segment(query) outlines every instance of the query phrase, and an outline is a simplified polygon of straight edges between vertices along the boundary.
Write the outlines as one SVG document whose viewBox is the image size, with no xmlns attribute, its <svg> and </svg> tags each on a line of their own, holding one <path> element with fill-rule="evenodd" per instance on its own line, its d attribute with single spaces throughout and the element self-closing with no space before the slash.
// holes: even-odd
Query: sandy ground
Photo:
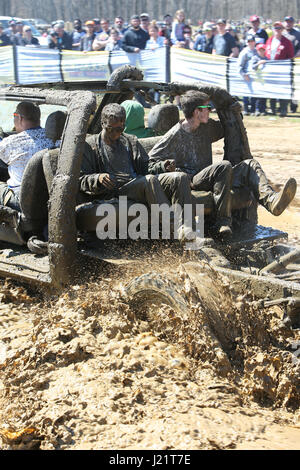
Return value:
<svg viewBox="0 0 300 470">
<path fill-rule="evenodd" d="M 165 312 L 158 312 L 156 322 L 150 323 L 136 316 L 123 301 L 123 288 L 132 273 L 107 270 L 101 278 L 87 286 L 77 285 L 59 297 L 39 295 L 9 282 L 0 282 L 0 449 L 88 449 L 157 450 L 170 449 L 203 450 L 228 449 L 273 450 L 300 449 L 300 401 L 299 362 L 293 353 L 293 344 L 300 340 L 300 330 L 288 330 L 281 325 L 282 311 L 277 307 L 257 311 L 239 299 L 232 299 L 223 279 L 216 279 L 222 293 L 215 324 L 222 332 L 225 343 L 216 343 L 207 327 L 205 312 L 191 299 L 191 318 L 188 324 L 169 315 L 173 321 L 165 331 L 159 326 Z M 279 189 L 285 178 L 293 175 L 300 184 L 300 119 L 249 118 L 246 122 L 252 155 L 259 160 L 274 185 Z M 299 242 L 300 229 L 300 192 L 299 188 L 295 201 L 281 217 L 273 217 L 263 209 L 259 209 L 259 223 L 289 232 L 291 241 Z M 144 271 L 167 270 L 187 294 L 191 292 L 180 269 L 180 260 L 174 260 L 170 254 L 169 264 L 162 267 L 150 260 Z M 234 336 L 237 347 L 230 363 L 224 351 L 226 340 Z M 222 142 L 214 145 L 216 160 L 222 155 Z"/>
</svg>

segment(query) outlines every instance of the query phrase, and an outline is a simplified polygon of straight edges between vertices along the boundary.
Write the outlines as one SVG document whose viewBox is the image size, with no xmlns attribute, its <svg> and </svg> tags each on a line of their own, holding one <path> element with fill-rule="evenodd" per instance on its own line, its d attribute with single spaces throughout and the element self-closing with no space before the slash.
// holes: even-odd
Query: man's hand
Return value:
<svg viewBox="0 0 300 470">
<path fill-rule="evenodd" d="M 164 168 L 166 172 L 174 172 L 176 168 L 176 164 L 175 160 L 166 160 L 164 163 Z"/>
<path fill-rule="evenodd" d="M 99 175 L 99 183 L 103 185 L 105 188 L 110 189 L 114 189 L 115 187 L 115 181 L 113 177 L 107 173 L 102 173 L 100 174 Z"/>
<path fill-rule="evenodd" d="M 141 52 L 140 51 L 140 49 L 138 48 L 134 48 L 134 52 L 137 53 Z"/>
<path fill-rule="evenodd" d="M 243 77 L 245 81 L 249 82 L 250 80 L 250 76 L 246 74 L 243 76 Z"/>
</svg>

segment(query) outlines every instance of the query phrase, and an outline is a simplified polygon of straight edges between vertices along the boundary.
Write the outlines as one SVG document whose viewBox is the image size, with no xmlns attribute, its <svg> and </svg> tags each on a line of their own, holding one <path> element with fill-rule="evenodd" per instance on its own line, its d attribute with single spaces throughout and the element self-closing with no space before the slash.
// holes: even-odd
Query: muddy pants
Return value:
<svg viewBox="0 0 300 470">
<path fill-rule="evenodd" d="M 184 204 L 192 204 L 192 199 L 190 185 L 190 177 L 186 174 L 182 172 L 171 172 L 157 175 L 153 175 L 139 176 L 124 185 L 116 191 L 105 191 L 105 195 L 102 195 L 107 199 L 122 196 L 126 196 L 130 199 L 138 203 L 146 204 L 150 209 L 152 204 L 160 205 L 163 204 L 176 206 L 178 216 L 178 220 L 184 221 Z"/>
<path fill-rule="evenodd" d="M 211 191 L 213 194 L 217 223 L 219 225 L 230 225 L 231 221 L 231 190 L 233 178 L 233 168 L 229 161 L 223 161 L 223 162 L 209 166 L 198 173 L 192 178 L 192 188 L 197 191 Z"/>
<path fill-rule="evenodd" d="M 122 196 L 126 196 L 133 201 L 146 204 L 150 207 L 153 204 L 178 204 L 182 205 L 191 203 L 190 178 L 185 173 L 174 172 L 170 173 L 165 173 L 157 175 L 153 175 L 139 176 L 133 179 L 116 190 L 104 190 L 98 197 L 102 197 L 106 199 Z"/>
<path fill-rule="evenodd" d="M 269 183 L 267 178 L 260 164 L 254 159 L 247 159 L 232 167 L 229 161 L 223 161 L 219 164 L 211 165 L 195 175 L 192 180 L 193 189 L 200 191 L 211 191 L 213 194 L 216 212 L 217 225 L 231 224 L 231 189 L 239 189 L 245 186 L 251 190 L 256 200 L 261 204 L 268 209 L 267 205 L 269 196 L 273 194 L 273 190 Z"/>
<path fill-rule="evenodd" d="M 157 175 L 152 175 L 140 176 L 120 188 L 119 195 L 125 195 L 129 198 L 137 202 L 146 203 L 150 208 L 152 204 L 161 204 L 174 205 L 176 208 L 178 219 L 182 224 L 184 219 L 184 204 L 192 204 L 192 201 L 189 176 L 184 173 L 178 172 L 171 172 Z M 188 226 L 192 226 L 192 221 L 187 221 Z"/>
</svg>

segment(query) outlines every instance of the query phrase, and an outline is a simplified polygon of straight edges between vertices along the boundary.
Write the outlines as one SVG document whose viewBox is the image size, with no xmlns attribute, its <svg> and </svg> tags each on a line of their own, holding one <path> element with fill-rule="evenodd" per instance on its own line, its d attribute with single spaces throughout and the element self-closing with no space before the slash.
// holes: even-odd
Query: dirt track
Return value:
<svg viewBox="0 0 300 470">
<path fill-rule="evenodd" d="M 243 310 L 239 303 L 232 302 L 225 290 L 218 321 L 227 318 L 231 319 L 228 325 L 224 323 L 224 331 L 241 327 L 241 337 L 237 339 L 244 367 L 226 371 L 228 366 L 203 329 L 199 338 L 200 350 L 198 359 L 188 354 L 188 338 L 174 325 L 172 342 L 157 330 L 153 331 L 147 322 L 137 320 L 122 301 L 120 294 L 129 274 L 123 273 L 118 278 L 116 273 L 109 271 L 96 282 L 87 287 L 77 286 L 58 298 L 38 299 L 24 289 L 2 282 L 0 286 L 0 449 L 29 448 L 56 449 L 291 449 L 300 449 L 299 378 L 299 364 L 292 364 L 290 355 L 281 346 L 293 340 L 300 340 L 299 331 L 288 333 L 280 327 L 281 311 L 275 308 L 267 311 Z M 285 178 L 294 175 L 300 185 L 300 120 L 253 118 L 249 117 L 246 121 L 251 149 L 254 157 L 259 160 L 273 184 L 279 188 Z M 292 240 L 298 242 L 300 234 L 300 194 L 299 189 L 294 204 L 280 217 L 273 217 L 261 208 L 259 212 L 259 223 L 288 231 Z M 169 274 L 174 277 L 180 277 L 179 260 L 175 262 L 170 253 Z M 201 312 L 194 309 L 195 317 L 190 326 L 191 337 L 202 316 Z M 222 155 L 222 142 L 214 145 L 216 159 Z M 156 268 L 150 260 L 146 269 L 153 272 Z"/>
</svg>

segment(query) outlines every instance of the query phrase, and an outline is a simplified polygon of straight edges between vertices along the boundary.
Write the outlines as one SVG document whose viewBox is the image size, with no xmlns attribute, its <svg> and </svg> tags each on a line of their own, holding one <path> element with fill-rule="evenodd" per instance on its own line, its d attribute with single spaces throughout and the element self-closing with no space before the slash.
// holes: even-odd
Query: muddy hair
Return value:
<svg viewBox="0 0 300 470">
<path fill-rule="evenodd" d="M 184 116 L 187 120 L 188 119 L 192 118 L 194 111 L 198 105 L 199 106 L 200 106 L 207 102 L 210 99 L 208 95 L 202 92 L 195 90 L 190 90 L 180 96 L 180 102 Z"/>
<path fill-rule="evenodd" d="M 103 108 L 101 115 L 101 121 L 102 127 L 110 123 L 112 123 L 120 121 L 125 122 L 126 120 L 126 113 L 124 108 L 120 105 L 116 103 L 112 103 L 107 105 Z"/>
<path fill-rule="evenodd" d="M 16 112 L 18 113 L 26 119 L 34 124 L 39 125 L 40 121 L 41 113 L 39 106 L 29 101 L 23 101 L 17 105 Z"/>
</svg>

